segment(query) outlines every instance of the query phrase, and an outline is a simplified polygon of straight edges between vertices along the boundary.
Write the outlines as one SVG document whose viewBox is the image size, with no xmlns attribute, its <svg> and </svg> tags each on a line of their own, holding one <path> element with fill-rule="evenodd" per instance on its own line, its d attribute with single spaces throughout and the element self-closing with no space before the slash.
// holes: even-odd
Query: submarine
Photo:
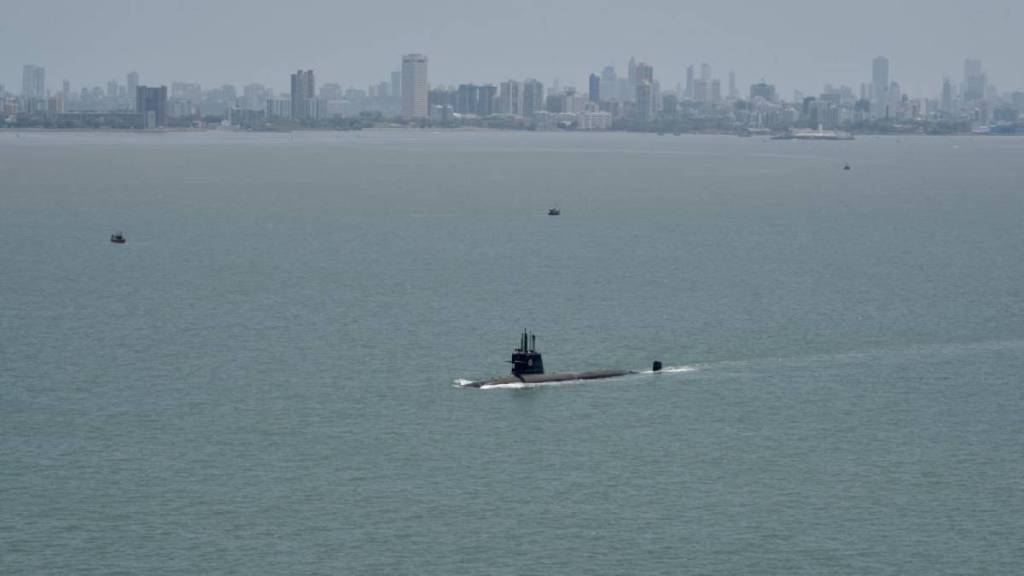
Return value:
<svg viewBox="0 0 1024 576">
<path fill-rule="evenodd" d="M 611 369 L 576 372 L 545 373 L 542 355 L 536 348 L 536 338 L 535 334 L 529 334 L 524 330 L 521 336 L 519 347 L 514 350 L 510 363 L 512 364 L 510 376 L 470 382 L 461 385 L 464 387 L 477 388 L 496 385 L 520 383 L 527 384 L 606 379 L 641 373 L 635 370 L 617 370 Z M 660 372 L 663 364 L 659 361 L 653 361 L 652 372 Z"/>
</svg>

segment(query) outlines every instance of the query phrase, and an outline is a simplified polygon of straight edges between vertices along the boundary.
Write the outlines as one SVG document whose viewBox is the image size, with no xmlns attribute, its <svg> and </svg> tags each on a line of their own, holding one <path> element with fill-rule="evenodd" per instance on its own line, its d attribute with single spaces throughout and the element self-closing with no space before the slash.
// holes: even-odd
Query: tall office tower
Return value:
<svg viewBox="0 0 1024 576">
<path fill-rule="evenodd" d="M 694 92 L 693 99 L 698 102 L 705 103 L 710 103 L 710 82 L 703 79 L 698 79 L 694 81 Z"/>
<path fill-rule="evenodd" d="M 509 80 L 500 84 L 500 91 L 498 111 L 503 114 L 522 115 L 521 92 L 520 82 L 514 80 Z"/>
<path fill-rule="evenodd" d="M 401 96 L 401 71 L 392 71 L 390 77 L 390 94 L 391 98 L 398 100 Z"/>
<path fill-rule="evenodd" d="M 941 103 L 941 111 L 943 114 L 950 115 L 953 111 L 953 89 L 951 81 L 948 77 L 943 79 Z"/>
<path fill-rule="evenodd" d="M 711 93 L 710 98 L 712 103 L 716 105 L 720 104 L 721 100 L 721 81 L 717 79 L 711 80 Z"/>
<path fill-rule="evenodd" d="M 137 92 L 137 88 L 139 83 L 139 74 L 135 71 L 131 71 L 126 76 L 126 89 L 129 100 L 131 100 L 134 105 L 134 98 Z"/>
<path fill-rule="evenodd" d="M 710 81 L 712 76 L 712 70 L 710 64 L 706 63 L 701 63 L 701 74 L 700 79 L 706 81 Z"/>
<path fill-rule="evenodd" d="M 107 84 L 107 98 L 112 100 L 118 97 L 119 86 L 116 80 L 110 80 Z"/>
<path fill-rule="evenodd" d="M 645 122 L 653 119 L 655 110 L 655 97 L 653 67 L 645 63 L 638 63 L 635 67 L 635 95 L 637 110 L 637 119 Z"/>
<path fill-rule="evenodd" d="M 70 83 L 68 79 L 64 79 L 62 83 L 62 88 L 61 92 L 63 99 L 66 104 L 70 99 Z M 4 90 L 0 89 L 0 94 L 2 94 Z M 134 92 L 131 93 L 134 94 Z"/>
<path fill-rule="evenodd" d="M 427 71 L 428 60 L 426 56 L 421 54 L 407 54 L 402 56 L 402 83 L 401 87 L 402 107 L 402 116 L 406 118 L 424 118 L 428 116 L 427 100 L 428 96 Z"/>
<path fill-rule="evenodd" d="M 987 81 L 986 77 L 982 69 L 982 62 L 977 59 L 966 59 L 964 63 L 964 77 L 965 91 L 964 96 L 966 100 L 975 100 L 983 98 Z"/>
<path fill-rule="evenodd" d="M 46 98 L 45 79 L 45 68 L 33 65 L 24 65 L 23 70 L 22 96 L 26 98 Z"/>
<path fill-rule="evenodd" d="M 653 73 L 653 66 L 640 62 L 635 67 L 635 81 L 638 83 L 644 81 L 646 81 L 653 84 L 654 80 Z"/>
<path fill-rule="evenodd" d="M 728 97 L 731 99 L 738 99 L 739 95 L 736 84 L 735 72 L 730 70 L 729 75 L 729 88 Z"/>
<path fill-rule="evenodd" d="M 167 102 L 167 86 L 156 87 L 138 86 L 137 85 L 135 111 L 143 116 L 144 127 L 149 128 L 161 127 L 165 125 Z"/>
<path fill-rule="evenodd" d="M 872 83 L 873 91 L 871 104 L 872 106 L 872 115 L 877 118 L 888 116 L 888 92 L 890 84 L 889 77 L 889 62 L 887 58 L 879 56 L 873 60 L 872 69 Z"/>
<path fill-rule="evenodd" d="M 488 84 L 479 87 L 478 91 L 477 108 L 477 113 L 481 116 L 487 116 L 493 114 L 497 95 L 497 87 L 493 85 Z"/>
<path fill-rule="evenodd" d="M 528 79 L 523 82 L 522 103 L 522 115 L 529 117 L 536 113 L 545 109 L 544 92 L 544 87 L 542 83 L 534 79 Z"/>
<path fill-rule="evenodd" d="M 291 93 L 291 110 L 292 118 L 298 120 L 304 119 L 309 117 L 309 101 L 315 98 L 315 79 L 314 72 L 310 70 L 305 71 L 300 69 L 290 77 Z"/>
<path fill-rule="evenodd" d="M 631 57 L 628 63 L 627 76 L 629 83 L 630 87 L 634 87 L 637 82 L 637 64 L 635 58 Z"/>
<path fill-rule="evenodd" d="M 647 122 L 653 119 L 654 115 L 653 99 L 654 97 L 652 83 L 646 80 L 638 80 L 635 90 L 636 94 L 636 120 L 643 122 Z"/>
<path fill-rule="evenodd" d="M 686 72 L 686 79 L 685 96 L 690 99 L 694 99 L 695 95 L 694 76 L 694 65 L 688 65 Z"/>
<path fill-rule="evenodd" d="M 601 80 L 600 93 L 603 98 L 607 100 L 617 100 L 621 98 L 618 92 L 618 78 L 614 66 L 609 65 L 604 67 L 601 74 Z"/>
<path fill-rule="evenodd" d="M 596 74 L 591 74 L 589 77 L 589 101 L 596 103 L 600 102 L 601 96 L 600 84 L 602 79 Z"/>
</svg>

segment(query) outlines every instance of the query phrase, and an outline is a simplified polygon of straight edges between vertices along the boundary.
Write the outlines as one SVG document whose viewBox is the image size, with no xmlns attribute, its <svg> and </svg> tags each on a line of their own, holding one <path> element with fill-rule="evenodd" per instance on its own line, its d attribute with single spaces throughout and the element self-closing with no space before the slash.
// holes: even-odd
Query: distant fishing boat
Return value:
<svg viewBox="0 0 1024 576">
<path fill-rule="evenodd" d="M 559 208 L 555 207 L 556 208 L 550 208 L 548 211 L 548 215 L 551 216 L 559 216 L 561 213 Z"/>
<path fill-rule="evenodd" d="M 117 244 L 122 244 L 126 243 L 126 239 L 123 232 L 117 232 L 110 235 L 110 242 Z"/>
<path fill-rule="evenodd" d="M 844 170 L 848 171 L 851 170 L 851 167 L 849 163 L 846 163 L 844 166 Z"/>
</svg>

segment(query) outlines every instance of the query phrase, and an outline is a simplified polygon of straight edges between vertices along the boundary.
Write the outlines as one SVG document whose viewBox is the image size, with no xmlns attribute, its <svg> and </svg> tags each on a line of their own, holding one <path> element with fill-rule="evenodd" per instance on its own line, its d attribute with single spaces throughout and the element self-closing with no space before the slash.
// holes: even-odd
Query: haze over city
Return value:
<svg viewBox="0 0 1024 576">
<path fill-rule="evenodd" d="M 855 86 L 871 78 L 870 59 L 881 54 L 891 59 L 891 73 L 912 96 L 936 96 L 944 76 L 959 78 L 965 57 L 982 59 L 990 81 L 1001 91 L 1024 88 L 1024 69 L 1016 63 L 1022 42 L 1017 34 L 1024 16 L 1022 5 L 1011 0 L 976 2 L 940 2 L 916 0 L 895 3 L 873 0 L 839 5 L 801 0 L 735 4 L 699 2 L 524 2 L 511 6 L 446 0 L 428 3 L 387 1 L 354 5 L 314 0 L 287 3 L 109 0 L 86 2 L 60 0 L 44 3 L 9 3 L 0 27 L 0 82 L 10 89 L 19 86 L 24 63 L 47 67 L 47 89 L 57 91 L 63 78 L 75 85 L 98 85 L 136 69 L 145 83 L 197 82 L 206 85 L 262 83 L 276 90 L 287 90 L 287 75 L 300 67 L 316 69 L 320 81 L 360 87 L 385 79 L 406 52 L 429 54 L 431 85 L 498 81 L 528 77 L 585 89 L 587 75 L 611 64 L 622 70 L 631 56 L 653 65 L 664 89 L 685 81 L 685 66 L 706 61 L 722 72 L 734 70 L 741 87 L 766 79 L 788 97 L 795 90 L 814 93 L 827 83 Z"/>
</svg>

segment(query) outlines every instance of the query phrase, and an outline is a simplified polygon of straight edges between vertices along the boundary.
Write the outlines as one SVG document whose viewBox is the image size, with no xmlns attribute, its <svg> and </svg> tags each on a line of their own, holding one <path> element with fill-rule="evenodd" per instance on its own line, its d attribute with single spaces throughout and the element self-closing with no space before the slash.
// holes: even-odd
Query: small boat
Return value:
<svg viewBox="0 0 1024 576">
<path fill-rule="evenodd" d="M 851 167 L 849 163 L 848 163 L 844 165 L 844 170 L 848 171 L 851 170 Z"/>
<path fill-rule="evenodd" d="M 110 242 L 117 244 L 122 244 L 126 243 L 126 239 L 123 232 L 117 232 L 110 235 Z"/>
<path fill-rule="evenodd" d="M 548 210 L 548 215 L 551 216 L 559 216 L 561 213 L 559 208 L 552 208 Z"/>
</svg>

